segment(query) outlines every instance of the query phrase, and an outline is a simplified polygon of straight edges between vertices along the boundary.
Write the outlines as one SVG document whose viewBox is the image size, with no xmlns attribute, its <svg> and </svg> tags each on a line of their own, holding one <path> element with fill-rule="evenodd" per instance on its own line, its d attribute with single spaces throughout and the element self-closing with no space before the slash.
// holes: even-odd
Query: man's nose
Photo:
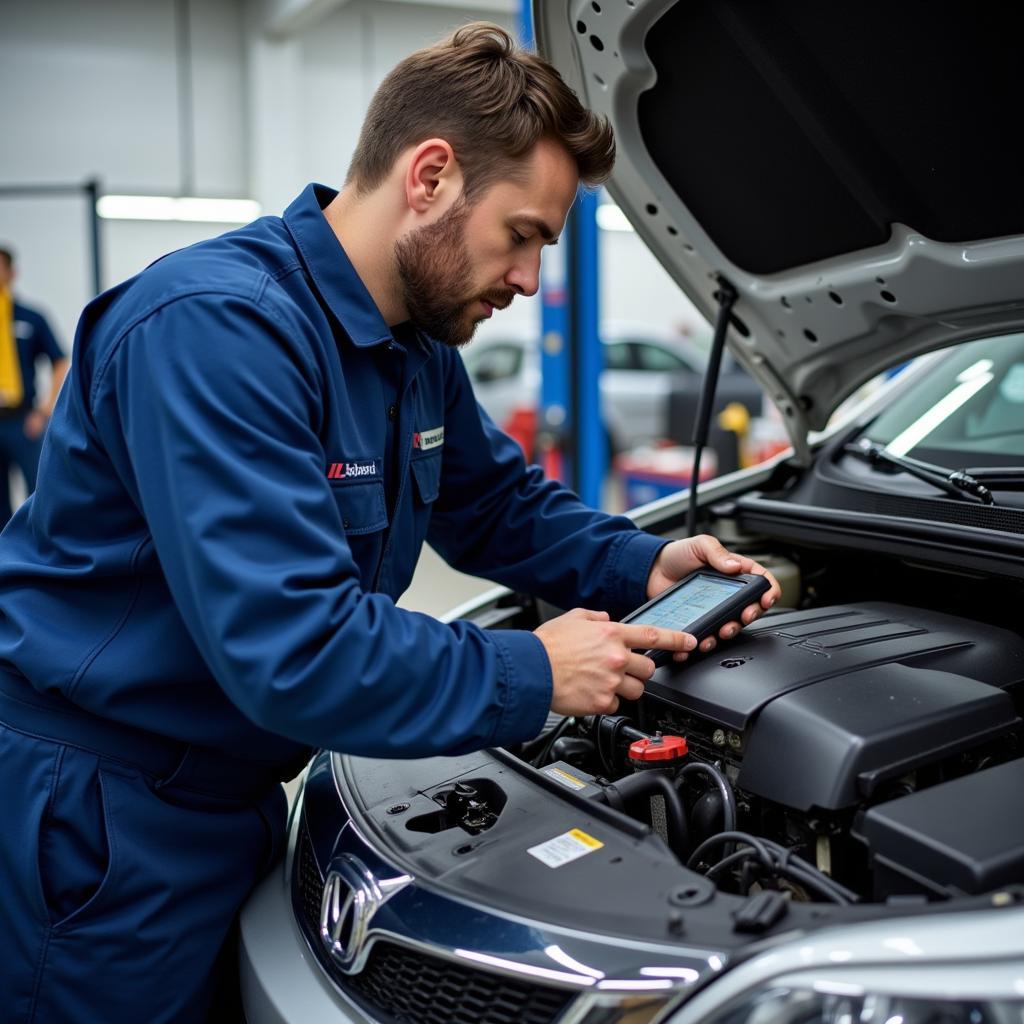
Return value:
<svg viewBox="0 0 1024 1024">
<path fill-rule="evenodd" d="M 540 270 L 540 260 L 539 256 L 514 265 L 507 274 L 505 280 L 506 284 L 520 294 L 526 296 L 532 296 L 536 294 L 539 288 Z"/>
</svg>

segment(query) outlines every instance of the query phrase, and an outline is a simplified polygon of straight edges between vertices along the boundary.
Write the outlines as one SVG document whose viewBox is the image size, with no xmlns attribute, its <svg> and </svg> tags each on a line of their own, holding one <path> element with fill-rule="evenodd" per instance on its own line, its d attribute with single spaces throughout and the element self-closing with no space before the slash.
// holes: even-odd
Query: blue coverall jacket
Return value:
<svg viewBox="0 0 1024 1024">
<path fill-rule="evenodd" d="M 463 621 L 450 626 L 396 607 L 426 538 L 455 568 L 539 595 L 561 607 L 585 606 L 623 613 L 640 604 L 660 540 L 583 505 L 572 493 L 525 466 L 519 449 L 477 406 L 459 354 L 410 331 L 407 346 L 395 340 L 320 211 L 334 193 L 310 185 L 286 212 L 168 256 L 88 306 L 77 333 L 73 364 L 43 447 L 40 488 L 0 540 L 0 658 L 40 689 L 53 689 L 92 712 L 187 741 L 261 759 L 293 759 L 297 745 L 326 747 L 370 756 L 413 757 L 523 740 L 539 732 L 550 703 L 550 669 L 540 641 L 528 631 L 485 631 Z"/>
<path fill-rule="evenodd" d="M 320 211 L 335 193 L 310 185 L 284 213 L 168 256 L 87 306 L 77 333 L 73 361 L 44 443 L 38 488 L 0 538 L 0 682 L 12 715 L 25 693 L 57 694 L 101 723 L 115 723 L 269 769 L 271 775 L 294 773 L 310 745 L 379 757 L 427 756 L 525 740 L 540 731 L 551 699 L 550 669 L 543 647 L 530 631 L 488 631 L 395 608 L 426 538 L 455 567 L 540 595 L 561 607 L 586 606 L 620 614 L 644 602 L 646 578 L 662 541 L 581 504 L 573 494 L 525 465 L 518 447 L 479 410 L 458 353 L 407 328 L 390 331 Z M 240 806 L 186 813 L 190 798 L 130 759 L 111 760 L 99 741 L 76 743 L 71 719 L 63 743 L 47 743 L 45 710 L 28 708 L 0 734 L 0 770 L 7 800 L 0 865 L 10 891 L 23 892 L 0 950 L 7 972 L 0 993 L 17 1020 L 75 1019 L 74 1006 L 98 1019 L 189 1020 L 210 993 L 199 988 L 234 913 L 269 858 L 260 818 Z"/>
</svg>

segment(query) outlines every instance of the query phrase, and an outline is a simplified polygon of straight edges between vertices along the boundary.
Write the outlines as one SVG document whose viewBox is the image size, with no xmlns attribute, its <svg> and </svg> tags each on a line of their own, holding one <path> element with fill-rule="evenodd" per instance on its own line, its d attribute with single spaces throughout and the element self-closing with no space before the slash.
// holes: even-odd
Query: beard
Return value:
<svg viewBox="0 0 1024 1024">
<path fill-rule="evenodd" d="M 412 322 L 427 335 L 449 347 L 458 348 L 469 343 L 482 316 L 473 319 L 471 308 L 477 301 L 485 301 L 498 309 L 505 308 L 517 294 L 512 289 L 493 289 L 467 298 L 463 290 L 472 278 L 472 263 L 465 238 L 465 230 L 470 211 L 469 204 L 461 198 L 437 222 L 415 229 L 397 241 L 394 250 L 396 267 L 402 284 L 404 301 Z"/>
</svg>

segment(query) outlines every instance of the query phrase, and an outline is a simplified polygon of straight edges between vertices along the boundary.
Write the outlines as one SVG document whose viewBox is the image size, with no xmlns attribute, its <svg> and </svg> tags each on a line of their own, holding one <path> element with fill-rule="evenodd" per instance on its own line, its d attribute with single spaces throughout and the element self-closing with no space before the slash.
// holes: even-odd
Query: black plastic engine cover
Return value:
<svg viewBox="0 0 1024 1024">
<path fill-rule="evenodd" d="M 878 782 L 1015 728 L 1020 723 L 1006 689 L 1024 680 L 1024 638 L 1007 630 L 941 613 L 882 603 L 863 603 L 802 612 L 783 612 L 762 619 L 714 655 L 686 665 L 661 667 L 649 683 L 647 693 L 688 713 L 743 734 L 743 762 L 738 782 L 740 788 L 796 809 L 841 809 L 869 798 Z"/>
<path fill-rule="evenodd" d="M 1024 759 L 1019 759 L 868 809 L 856 831 L 871 851 L 876 886 L 875 899 L 884 899 L 892 895 L 915 893 L 945 896 L 961 893 L 980 894 L 1002 885 L 1024 882 Z"/>
</svg>

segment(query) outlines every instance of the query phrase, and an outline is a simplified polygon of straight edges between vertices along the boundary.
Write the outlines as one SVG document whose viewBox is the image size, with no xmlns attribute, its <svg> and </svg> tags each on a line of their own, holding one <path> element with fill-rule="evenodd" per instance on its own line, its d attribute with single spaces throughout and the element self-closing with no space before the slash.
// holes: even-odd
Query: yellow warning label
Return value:
<svg viewBox="0 0 1024 1024">
<path fill-rule="evenodd" d="M 602 848 L 603 843 L 579 829 L 573 829 L 542 844 L 529 848 L 527 852 L 551 868 L 556 868 Z"/>
<path fill-rule="evenodd" d="M 551 767 L 544 770 L 550 777 L 572 789 L 577 790 L 581 790 L 586 788 L 586 784 L 581 780 L 567 772 L 557 767 Z"/>
<path fill-rule="evenodd" d="M 572 829 L 569 834 L 592 849 L 600 849 L 604 844 L 600 841 L 579 829 Z"/>
</svg>

